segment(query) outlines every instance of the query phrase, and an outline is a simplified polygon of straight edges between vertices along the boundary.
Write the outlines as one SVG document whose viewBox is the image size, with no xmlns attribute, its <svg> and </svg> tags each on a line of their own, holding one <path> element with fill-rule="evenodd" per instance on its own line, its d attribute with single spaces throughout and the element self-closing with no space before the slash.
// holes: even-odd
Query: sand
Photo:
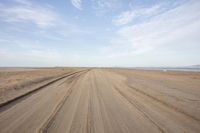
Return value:
<svg viewBox="0 0 200 133">
<path fill-rule="evenodd" d="M 32 71 L 40 71 L 40 74 L 44 77 L 51 75 L 55 76 L 53 80 L 57 79 L 57 80 L 42 87 L 38 90 L 27 94 L 14 100 L 0 107 L 0 133 L 32 133 L 36 132 L 69 133 L 146 133 L 155 133 L 160 132 L 181 133 L 185 132 L 194 133 L 200 132 L 200 73 L 196 72 L 154 71 L 127 69 L 121 69 L 111 68 L 107 69 L 89 68 L 77 68 L 75 69 L 65 69 L 66 73 L 64 77 L 58 78 L 62 75 L 56 75 L 52 70 L 48 70 L 49 75 L 42 72 L 47 70 L 31 70 L 30 74 L 35 74 L 36 78 L 39 74 Z M 15 74 L 10 77 L 16 85 L 15 79 L 26 73 L 25 71 L 20 71 L 19 75 Z M 1 82 L 2 90 L 7 84 Z M 61 70 L 53 70 L 57 72 Z M 13 71 L 12 73 L 17 73 Z"/>
</svg>

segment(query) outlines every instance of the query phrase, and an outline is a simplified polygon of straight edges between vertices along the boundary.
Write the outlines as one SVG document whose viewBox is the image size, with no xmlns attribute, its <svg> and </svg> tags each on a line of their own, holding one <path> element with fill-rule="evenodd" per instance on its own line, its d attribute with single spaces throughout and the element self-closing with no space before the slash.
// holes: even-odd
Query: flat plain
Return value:
<svg viewBox="0 0 200 133">
<path fill-rule="evenodd" d="M 116 68 L 0 68 L 0 133 L 40 133 L 44 132 L 53 133 L 161 133 L 200 133 L 200 72 L 157 71 Z"/>
</svg>

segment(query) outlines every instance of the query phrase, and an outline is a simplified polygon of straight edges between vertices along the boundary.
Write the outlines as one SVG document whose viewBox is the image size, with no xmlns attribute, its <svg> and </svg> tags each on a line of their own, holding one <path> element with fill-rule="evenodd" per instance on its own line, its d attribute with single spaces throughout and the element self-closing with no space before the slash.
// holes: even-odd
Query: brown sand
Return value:
<svg viewBox="0 0 200 133">
<path fill-rule="evenodd" d="M 160 132 L 181 133 L 185 132 L 192 133 L 196 133 L 200 132 L 200 73 L 188 72 L 173 72 L 151 71 L 120 69 L 86 69 L 81 69 L 68 70 L 68 72 L 72 74 L 47 85 L 38 91 L 30 93 L 7 104 L 6 104 L 0 108 L 0 133 L 24 133 L 41 132 L 64 133 L 145 133 L 155 133 Z M 18 78 L 16 74 L 14 78 Z M 23 71 L 22 73 L 27 73 Z"/>
</svg>

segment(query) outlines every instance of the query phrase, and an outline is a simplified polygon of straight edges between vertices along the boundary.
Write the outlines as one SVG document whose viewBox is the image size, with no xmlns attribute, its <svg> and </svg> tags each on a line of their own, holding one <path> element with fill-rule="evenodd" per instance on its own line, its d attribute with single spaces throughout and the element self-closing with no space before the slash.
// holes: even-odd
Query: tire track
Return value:
<svg viewBox="0 0 200 133">
<path fill-rule="evenodd" d="M 128 87 L 137 92 L 148 97 L 153 100 L 160 103 L 161 104 L 173 110 L 186 116 L 198 122 L 200 122 L 200 119 L 197 118 L 189 114 L 182 110 L 181 110 L 178 108 L 172 105 L 168 104 L 168 103 L 161 100 L 157 98 L 150 95 L 151 94 L 145 93 L 145 92 L 138 89 L 134 87 L 132 87 L 132 86 L 127 84 Z"/>
<path fill-rule="evenodd" d="M 100 99 L 98 98 L 100 98 L 98 90 L 96 83 L 97 81 L 96 82 L 96 77 L 94 73 L 94 71 L 90 76 L 90 86 L 91 90 L 90 91 L 91 96 L 90 99 L 90 112 L 91 110 L 90 116 L 90 120 L 91 118 L 90 123 L 91 121 L 90 126 L 90 130 L 91 132 L 100 133 L 105 133 L 105 128 L 102 116 L 103 116 L 103 114 L 102 109 L 100 105 L 101 103 L 100 104 Z M 98 125 L 97 123 L 98 120 Z"/>
<path fill-rule="evenodd" d="M 0 113 L 0 132 L 11 133 L 15 132 L 18 133 L 24 133 L 28 132 L 33 133 L 37 132 L 40 133 L 56 133 L 54 132 L 63 133 L 68 132 L 75 133 L 79 132 L 86 133 L 121 133 L 144 132 L 160 132 L 164 133 L 169 132 L 200 132 L 199 121 L 183 113 L 171 105 L 166 101 L 156 95 L 149 92 L 144 89 L 132 86 L 125 81 L 123 76 L 115 74 L 114 72 L 103 69 L 79 69 L 80 71 L 74 71 L 65 75 L 67 77 L 58 77 L 56 81 L 46 86 L 46 89 L 40 89 L 25 96 L 7 105 L 0 108 L 0 112 L 7 107 L 15 106 L 9 109 L 4 112 Z M 26 101 L 21 102 L 22 100 Z"/>
<path fill-rule="evenodd" d="M 90 81 L 87 79 L 89 78 L 88 75 L 90 74 L 86 74 L 83 80 L 82 84 L 80 84 L 80 88 L 81 94 L 79 98 L 77 106 L 74 117 L 73 118 L 69 131 L 71 133 L 76 133 L 80 132 L 85 133 L 90 130 L 90 128 L 88 124 L 89 120 L 89 113 L 90 113 L 88 109 L 89 109 L 90 90 L 89 83 L 90 85 Z"/>
<path fill-rule="evenodd" d="M 60 110 L 70 95 L 72 93 L 74 85 L 76 84 L 78 80 L 81 76 L 89 71 L 91 70 L 89 70 L 87 71 L 85 73 L 85 71 L 81 73 L 77 73 L 80 75 L 76 75 L 76 74 L 71 77 L 70 79 L 71 81 L 69 82 L 73 82 L 70 88 L 67 92 L 67 93 L 61 102 L 57 105 L 55 109 L 51 115 L 44 124 L 45 125 L 42 125 L 40 129 L 39 128 L 38 133 L 47 133 L 48 129 L 53 122 L 56 116 L 56 115 Z"/>
<path fill-rule="evenodd" d="M 76 130 L 82 130 L 82 132 L 87 132 L 89 128 L 88 128 L 90 123 L 89 122 L 90 118 L 88 113 L 90 113 L 89 108 L 89 97 L 90 88 L 86 87 L 89 82 L 87 82 L 87 75 L 90 75 L 87 73 L 82 76 L 79 77 L 79 80 L 76 75 L 75 78 L 77 81 L 72 88 L 74 89 L 68 98 L 63 104 L 61 108 L 57 112 L 51 120 L 46 127 L 45 131 L 42 132 L 79 132 Z M 88 73 L 90 71 L 89 69 Z"/>
<path fill-rule="evenodd" d="M 86 71 L 89 71 L 87 70 L 80 70 L 82 71 L 77 71 L 66 75 L 55 79 L 55 80 L 49 82 L 44 85 L 41 86 L 37 88 L 26 93 L 14 98 L 10 100 L 0 104 L 0 113 L 10 108 L 20 102 L 24 100 L 33 94 L 36 93 L 42 89 L 50 85 L 51 85 L 56 82 L 63 79 L 75 74 L 78 73 Z"/>
<path fill-rule="evenodd" d="M 120 98 L 121 98 L 125 99 L 124 103 L 129 103 L 131 108 L 133 108 L 132 107 L 137 109 L 158 128 L 159 128 L 161 132 L 179 132 L 177 131 L 186 132 L 196 132 L 200 130 L 199 125 L 199 121 L 196 120 L 188 116 L 168 107 L 147 96 L 136 91 L 129 87 L 126 82 L 121 75 L 115 75 L 111 72 L 107 72 L 107 82 L 109 82 L 113 87 L 115 91 L 116 89 L 116 94 L 120 96 Z M 149 94 L 146 92 L 145 92 L 145 93 Z M 155 95 L 151 96 L 154 97 L 154 96 Z M 192 112 L 191 115 L 193 115 Z"/>
<path fill-rule="evenodd" d="M 137 110 L 133 111 L 129 109 L 130 105 L 124 103 L 125 100 L 121 97 L 119 97 L 119 95 L 113 87 L 112 81 L 116 83 L 115 80 L 110 81 L 112 80 L 111 79 L 107 77 L 111 76 L 112 77 L 116 75 L 109 75 L 106 71 L 102 71 L 100 70 L 96 72 L 96 83 L 95 81 L 96 86 L 95 87 L 97 91 L 96 93 L 98 97 L 98 101 L 100 105 L 101 116 L 103 119 L 103 125 L 106 133 L 124 133 L 139 132 L 143 132 L 147 131 L 147 130 L 140 128 L 139 130 L 140 125 L 139 122 L 144 121 L 145 121 L 145 117 L 141 118 L 141 114 L 139 117 L 140 112 Z M 150 127 L 150 131 L 158 132 L 158 129 L 153 127 L 152 129 L 152 124 L 146 123 L 144 123 L 144 126 L 146 126 Z M 135 121 L 139 120 L 138 121 L 138 122 Z"/>
<path fill-rule="evenodd" d="M 91 133 L 91 107 L 90 103 L 91 99 L 91 92 L 90 91 L 92 90 L 89 90 L 89 94 L 88 105 L 87 120 L 87 126 L 86 124 L 87 133 Z M 90 89 L 91 89 L 91 88 L 90 87 Z"/>
<path fill-rule="evenodd" d="M 148 114 L 139 107 L 137 102 L 135 101 L 133 102 L 129 99 L 128 99 L 124 93 L 117 88 L 119 87 L 114 86 L 116 87 L 114 87 L 117 92 L 126 100 L 132 105 L 134 105 L 134 107 L 136 107 L 147 119 L 151 122 L 163 133 L 165 133 L 165 130 L 158 125 Z"/>
</svg>

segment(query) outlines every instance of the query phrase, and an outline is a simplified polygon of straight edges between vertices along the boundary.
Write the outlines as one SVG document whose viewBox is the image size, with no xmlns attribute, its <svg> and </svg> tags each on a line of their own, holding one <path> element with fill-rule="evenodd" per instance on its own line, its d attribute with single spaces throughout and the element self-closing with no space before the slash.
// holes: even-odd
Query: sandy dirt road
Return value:
<svg viewBox="0 0 200 133">
<path fill-rule="evenodd" d="M 200 132 L 200 98 L 199 75 L 197 74 L 195 79 L 192 80 L 192 85 L 182 81 L 185 77 L 181 76 L 175 77 L 178 81 L 174 82 L 173 76 L 162 74 L 153 77 L 149 77 L 148 72 L 128 71 L 130 72 L 125 71 L 108 69 L 89 69 L 84 71 L 78 72 L 49 85 L 38 91 L 28 95 L 0 108 L 0 133 L 33 133 L 37 132 L 58 133 L 155 133 L 159 132 L 182 133 L 196 133 Z M 184 85 L 189 87 L 187 89 L 183 87 Z"/>
</svg>

